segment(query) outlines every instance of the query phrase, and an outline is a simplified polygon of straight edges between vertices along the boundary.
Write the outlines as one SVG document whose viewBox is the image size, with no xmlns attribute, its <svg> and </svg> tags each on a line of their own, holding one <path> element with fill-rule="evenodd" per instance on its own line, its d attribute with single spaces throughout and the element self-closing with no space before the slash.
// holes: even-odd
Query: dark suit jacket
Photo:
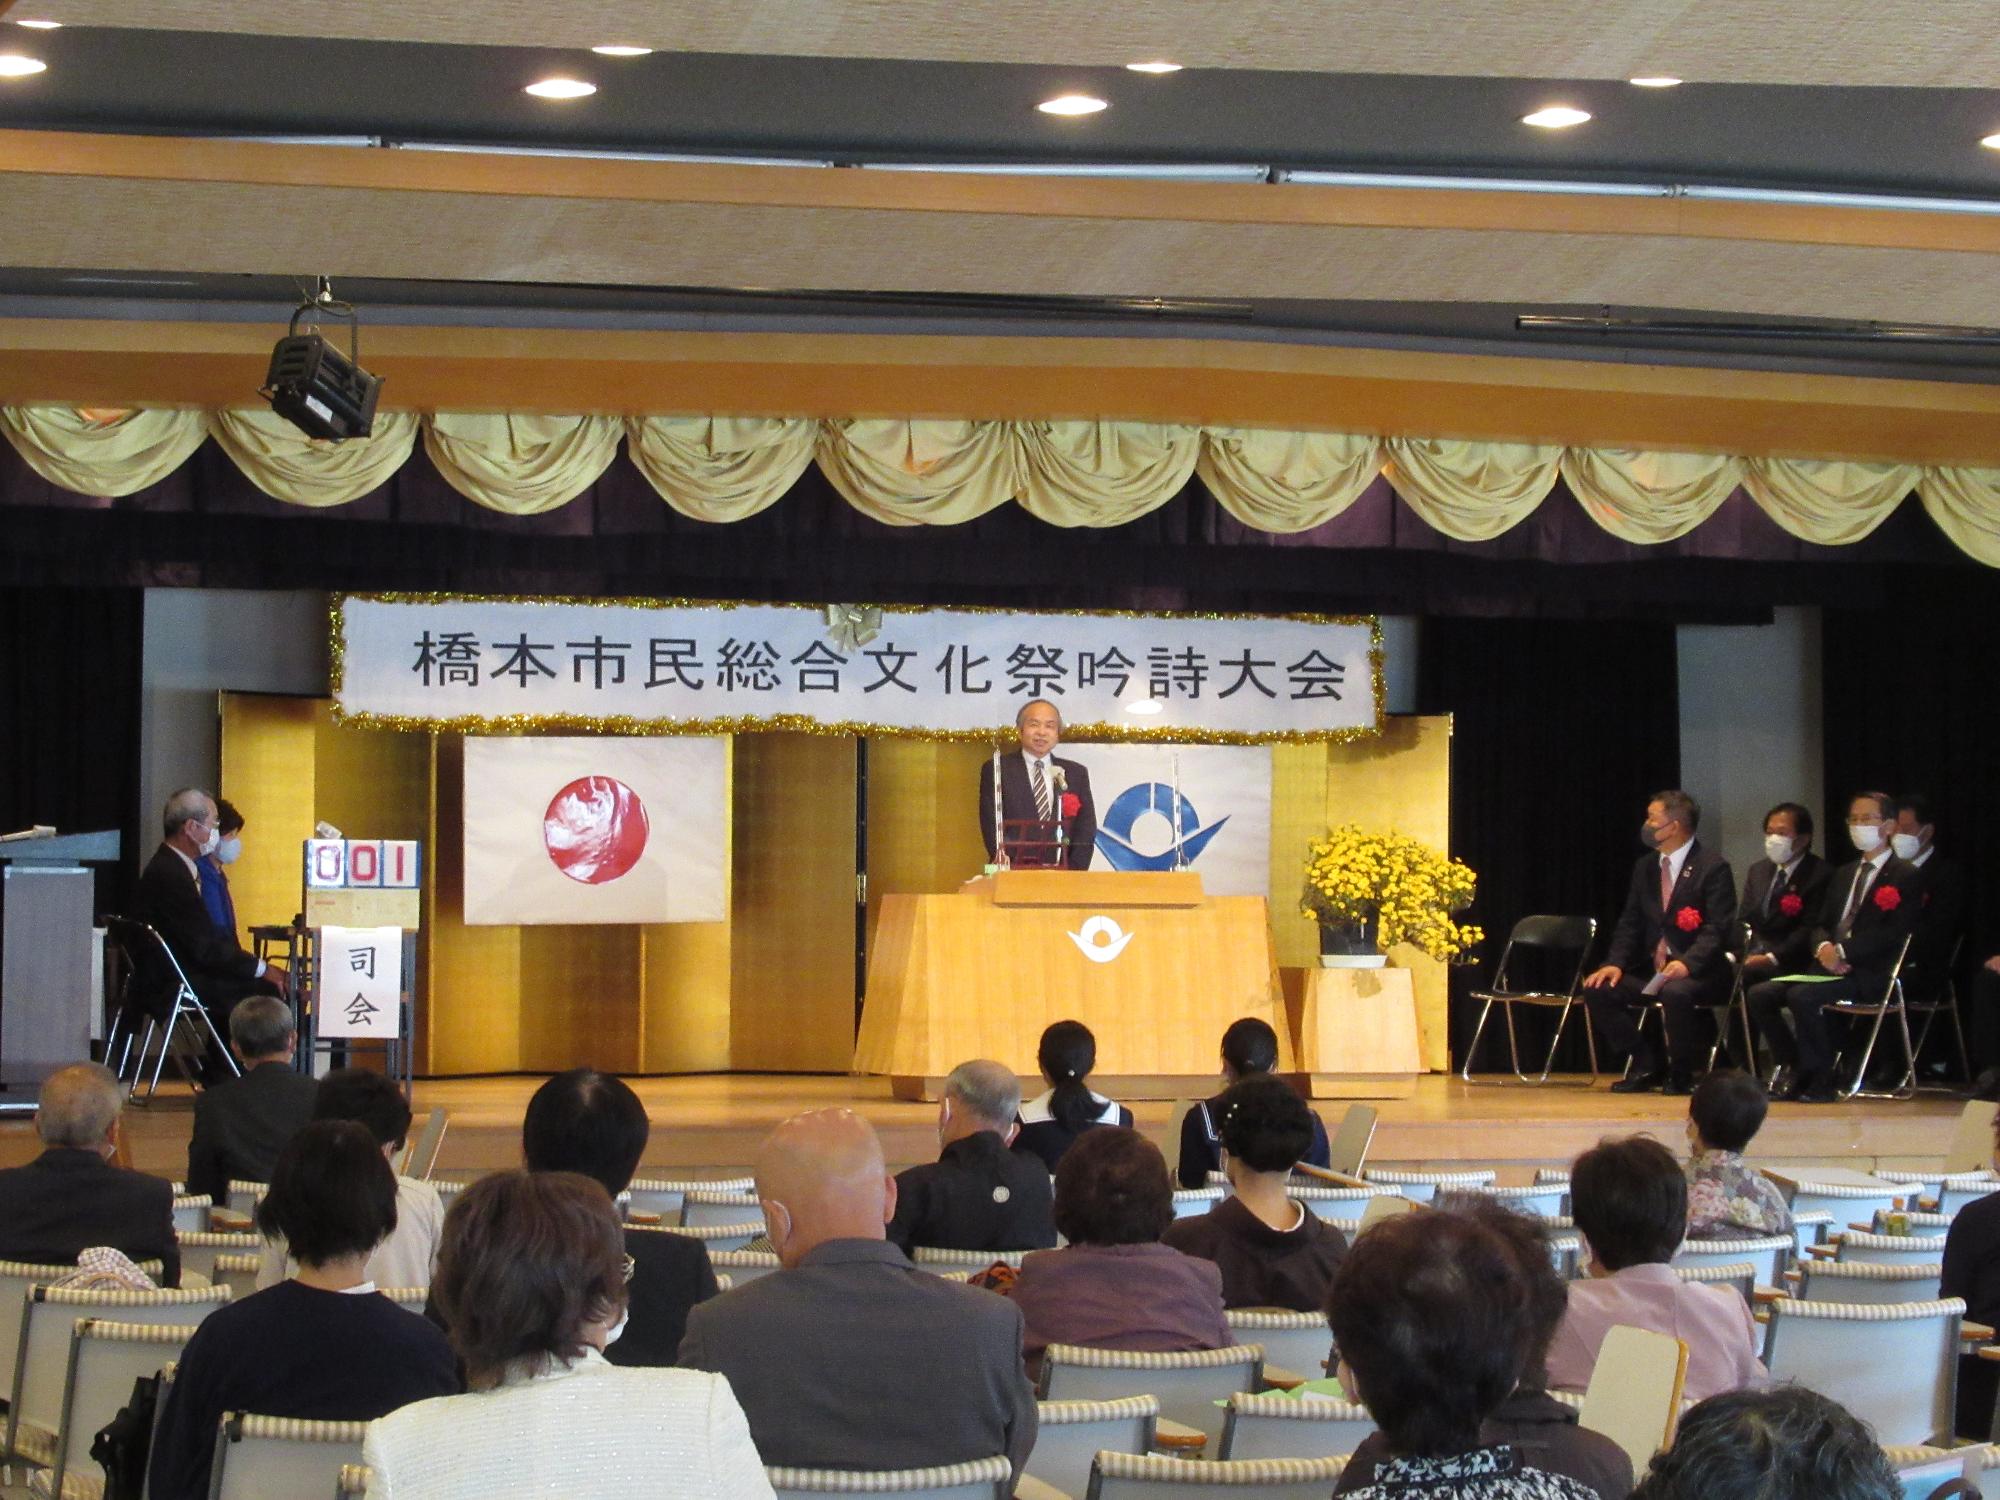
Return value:
<svg viewBox="0 0 2000 1500">
<path fill-rule="evenodd" d="M 1855 882 L 1866 862 L 1859 858 L 1837 869 L 1829 882 L 1819 922 L 1811 938 L 1811 952 L 1816 953 L 1821 944 L 1830 940 L 1840 944 L 1850 966 L 1865 976 L 1885 976 L 1905 936 L 1913 930 L 1921 904 L 1921 871 L 1891 856 L 1858 906 L 1847 932 L 1841 932 L 1842 920 Z M 1893 903 L 1883 893 L 1894 891 Z"/>
<path fill-rule="evenodd" d="M 997 1132 L 981 1131 L 944 1147 L 937 1162 L 917 1165 L 897 1174 L 898 1204 L 887 1231 L 889 1240 L 908 1252 L 915 1246 L 986 1251 L 1050 1248 L 1055 1244 L 1050 1177 L 1039 1157 L 1010 1150 Z"/>
<path fill-rule="evenodd" d="M 136 1261 L 157 1259 L 164 1263 L 163 1285 L 173 1287 L 179 1284 L 179 1257 L 172 1216 L 172 1185 L 165 1180 L 110 1164 L 93 1151 L 51 1146 L 29 1164 L 0 1172 L 0 1259 L 47 1265 L 73 1265 L 84 1248 L 109 1245 Z"/>
<path fill-rule="evenodd" d="M 1735 886 L 1730 866 L 1718 851 L 1711 851 L 1697 838 L 1689 845 L 1666 912 L 1662 913 L 1659 886 L 1660 853 L 1648 852 L 1636 862 L 1624 907 L 1614 929 L 1606 961 L 1633 976 L 1649 976 L 1654 945 L 1664 936 L 1669 955 L 1687 964 L 1692 981 L 1718 990 L 1728 983 L 1724 955 L 1735 916 Z M 1682 926 L 1684 912 L 1694 913 L 1689 926 Z"/>
<path fill-rule="evenodd" d="M 1798 862 L 1789 881 L 1780 882 L 1780 868 L 1767 858 L 1755 861 L 1746 874 L 1737 919 L 1750 931 L 1749 953 L 1770 953 L 1777 959 L 1776 967 L 1765 974 L 1803 973 L 1812 960 L 1811 933 L 1824 904 L 1826 887 L 1833 873 L 1830 864 L 1815 853 L 1807 852 Z M 1798 897 L 1798 911 L 1788 913 L 1784 908 L 1786 895 Z"/>
<path fill-rule="evenodd" d="M 1078 797 L 1082 807 L 1068 825 L 1070 842 L 1065 861 L 1069 869 L 1087 869 L 1094 851 L 1097 821 L 1087 770 L 1079 762 L 1051 754 L 1049 761 L 1065 773 L 1067 792 Z M 1004 821 L 1037 819 L 1038 815 L 1026 765 L 1017 746 L 1001 753 L 1002 801 L 1001 815 Z M 993 809 L 992 758 L 982 761 L 979 788 L 979 811 L 982 833 L 989 860 L 996 858 L 997 843 Z"/>
<path fill-rule="evenodd" d="M 753 1440 L 765 1464 L 862 1469 L 897 1469 L 946 1465 L 1005 1453 L 1018 1476 L 1038 1431 L 1035 1398 L 1022 1363 L 1023 1314 L 1009 1299 L 922 1271 L 886 1240 L 834 1240 L 816 1246 L 794 1267 L 765 1276 L 693 1308 L 680 1352 L 681 1366 L 724 1374 L 745 1411 Z"/>
<path fill-rule="evenodd" d="M 178 854 L 163 844 L 146 864 L 139 883 L 138 914 L 161 934 L 195 987 L 207 1000 L 210 983 L 239 996 L 256 976 L 257 960 L 238 945 L 233 934 L 220 933 L 211 919 L 194 878 Z"/>
<path fill-rule="evenodd" d="M 1962 933 L 1966 900 L 1963 865 L 1935 851 L 1919 866 L 1914 866 L 1919 882 L 1919 908 L 1905 971 L 1906 987 L 1912 999 L 1924 999 L 1943 985 L 1953 954 L 1954 946 Z"/>
<path fill-rule="evenodd" d="M 619 1340 L 604 1351 L 610 1363 L 628 1366 L 670 1367 L 675 1364 L 691 1308 L 718 1295 L 718 1284 L 705 1247 L 700 1240 L 662 1230 L 628 1227 L 625 1231 L 626 1250 L 634 1260 L 634 1274 L 628 1289 L 628 1323 Z"/>
<path fill-rule="evenodd" d="M 187 1191 L 224 1203 L 231 1179 L 269 1183 L 279 1153 L 311 1118 L 318 1084 L 283 1062 L 264 1062 L 240 1077 L 208 1088 L 197 1097 L 188 1156 Z"/>
</svg>

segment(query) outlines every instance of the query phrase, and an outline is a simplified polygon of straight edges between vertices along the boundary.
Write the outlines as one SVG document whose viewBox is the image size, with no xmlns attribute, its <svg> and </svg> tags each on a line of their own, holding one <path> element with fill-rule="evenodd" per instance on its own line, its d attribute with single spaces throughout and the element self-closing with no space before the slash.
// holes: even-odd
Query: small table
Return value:
<svg viewBox="0 0 2000 1500">
<path fill-rule="evenodd" d="M 1412 975 L 1402 968 L 1320 968 L 1305 971 L 1298 1030 L 1299 1071 L 1306 1075 L 1312 1098 L 1405 1098 L 1413 1096 L 1422 1068 Z"/>
</svg>

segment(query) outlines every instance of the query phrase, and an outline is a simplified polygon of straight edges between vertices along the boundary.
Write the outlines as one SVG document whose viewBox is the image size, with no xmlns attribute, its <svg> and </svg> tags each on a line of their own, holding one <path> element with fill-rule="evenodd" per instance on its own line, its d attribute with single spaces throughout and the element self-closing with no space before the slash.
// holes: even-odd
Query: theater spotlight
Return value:
<svg viewBox="0 0 2000 1500">
<path fill-rule="evenodd" d="M 351 304 L 334 299 L 329 278 L 320 277 L 316 292 L 300 304 L 291 317 L 288 334 L 275 345 L 265 384 L 259 389 L 275 412 L 312 437 L 335 441 L 370 435 L 382 380 L 362 369 L 358 362 L 358 316 Z M 316 331 L 319 319 L 328 317 L 347 320 L 350 328 L 350 351 L 345 357 Z M 308 327 L 301 333 L 302 319 Z"/>
</svg>

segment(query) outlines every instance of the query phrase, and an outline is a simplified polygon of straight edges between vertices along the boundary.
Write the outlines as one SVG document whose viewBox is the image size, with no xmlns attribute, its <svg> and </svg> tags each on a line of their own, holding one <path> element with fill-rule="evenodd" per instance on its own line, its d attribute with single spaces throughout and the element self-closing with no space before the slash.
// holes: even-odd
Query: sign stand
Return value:
<svg viewBox="0 0 2000 1500">
<path fill-rule="evenodd" d="M 421 847 L 416 841 L 311 838 L 304 843 L 304 925 L 308 931 L 300 952 L 303 975 L 298 990 L 305 1003 L 300 1046 L 316 1073 L 321 1056 L 345 1064 L 357 1044 L 380 1043 L 387 1074 L 408 1090 L 413 1077 L 416 934 L 421 925 Z"/>
</svg>

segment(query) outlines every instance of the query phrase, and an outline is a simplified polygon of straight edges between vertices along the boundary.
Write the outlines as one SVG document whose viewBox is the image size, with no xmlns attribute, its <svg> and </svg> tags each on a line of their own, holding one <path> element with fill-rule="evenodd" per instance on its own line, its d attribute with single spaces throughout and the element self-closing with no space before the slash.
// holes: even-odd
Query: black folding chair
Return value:
<svg viewBox="0 0 2000 1500">
<path fill-rule="evenodd" d="M 1915 1054 L 1920 1058 L 1938 1014 L 1942 1012 L 1949 1016 L 1962 1078 L 1969 1082 L 1972 1076 L 1957 1000 L 1956 973 L 1963 946 L 1963 935 L 1954 940 L 1939 983 L 1931 992 L 1932 998 L 1925 1000 L 1905 1000 L 1905 1012 L 1922 1016 L 1922 1023 L 1914 1040 Z"/>
<path fill-rule="evenodd" d="M 191 1087 L 200 1088 L 200 1082 L 173 1045 L 177 1034 L 191 1036 L 194 1046 L 205 1049 L 202 1032 L 236 1075 L 242 1072 L 180 963 L 161 935 L 147 923 L 113 914 L 100 919 L 122 960 L 123 977 L 105 1047 L 105 1061 L 122 1080 L 127 1062 L 131 1063 L 130 1096 L 134 1102 L 151 1103 L 169 1055 Z M 139 1083 L 157 1035 L 159 1045 L 144 1100 L 139 1100 Z M 133 1058 L 132 1041 L 143 1019 L 144 1031 Z"/>
<path fill-rule="evenodd" d="M 1915 1096 L 1915 1051 L 1908 1023 L 1908 1008 L 1905 1002 L 1902 973 L 1911 941 L 1906 935 L 1886 979 L 1881 998 L 1877 1001 L 1837 1000 L 1825 1005 L 1823 1014 L 1853 1018 L 1872 1017 L 1873 1021 L 1860 1059 L 1854 1070 L 1852 1083 L 1841 1092 L 1844 1098 L 1860 1097 L 1890 1099 L 1907 1099 Z M 1886 1016 L 1896 1016 L 1906 1059 L 1905 1073 L 1895 1087 L 1885 1091 L 1870 1091 L 1863 1088 L 1871 1059 Z M 1845 1048 L 1836 1056 L 1835 1071 L 1838 1076 L 1845 1054 Z"/>
<path fill-rule="evenodd" d="M 1519 1083 L 1546 1084 L 1571 1011 L 1581 1005 L 1581 982 L 1597 930 L 1595 917 L 1537 915 L 1520 919 L 1511 931 L 1488 990 L 1472 992 L 1472 998 L 1483 1002 L 1481 1014 L 1467 1051 L 1461 1076 L 1467 1083 L 1506 1082 L 1502 1079 L 1485 1080 L 1474 1078 L 1470 1068 L 1493 1005 L 1501 1005 L 1506 1023 L 1513 1071 Z M 1513 1009 L 1516 1004 L 1561 1010 L 1540 1076 L 1531 1078 L 1521 1067 Z M 1525 988 L 1510 985 L 1509 974 L 1517 948 L 1560 954 L 1573 949 L 1577 960 L 1565 990 Z M 1592 1083 L 1599 1077 L 1594 1038 L 1587 1007 L 1583 1008 Z"/>
</svg>

